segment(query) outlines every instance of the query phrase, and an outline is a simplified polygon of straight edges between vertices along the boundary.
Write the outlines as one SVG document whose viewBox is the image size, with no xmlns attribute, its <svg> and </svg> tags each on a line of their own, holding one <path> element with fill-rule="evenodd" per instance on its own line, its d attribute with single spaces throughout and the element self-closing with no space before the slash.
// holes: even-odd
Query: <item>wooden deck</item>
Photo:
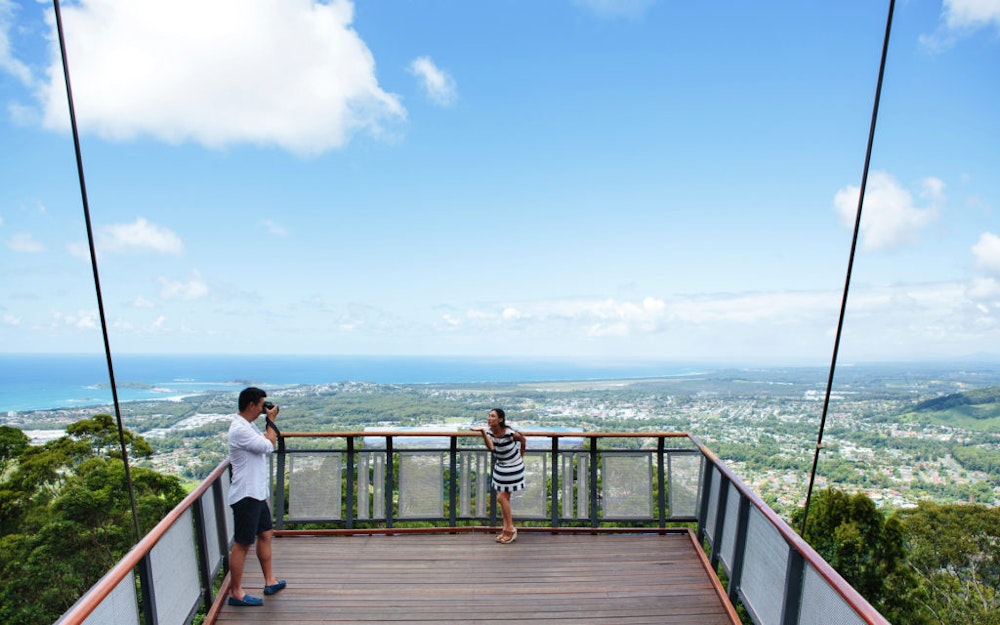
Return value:
<svg viewBox="0 0 1000 625">
<path fill-rule="evenodd" d="M 739 621 L 690 534 L 553 534 L 549 532 L 528 532 L 521 529 L 515 544 L 499 545 L 486 533 L 349 536 L 283 536 L 274 538 L 273 561 L 277 577 L 288 580 L 288 588 L 265 599 L 264 607 L 215 607 L 205 622 L 227 625 L 278 623 L 285 625 L 315 625 L 319 623 L 415 623 L 449 625 L 475 623 L 588 625 L 595 624 L 634 625 L 644 624 L 739 625 Z M 258 597 L 263 583 L 255 555 L 248 555 L 244 588 Z"/>
</svg>

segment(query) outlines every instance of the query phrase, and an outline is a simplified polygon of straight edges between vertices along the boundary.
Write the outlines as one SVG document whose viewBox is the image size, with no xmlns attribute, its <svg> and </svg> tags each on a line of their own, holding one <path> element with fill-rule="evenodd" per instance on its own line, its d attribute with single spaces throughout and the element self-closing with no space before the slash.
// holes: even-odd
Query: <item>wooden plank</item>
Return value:
<svg viewBox="0 0 1000 625">
<path fill-rule="evenodd" d="M 273 540 L 273 570 L 290 584 L 284 591 L 266 598 L 264 607 L 221 607 L 214 622 L 221 625 L 250 625 L 279 622 L 285 625 L 315 625 L 319 623 L 473 624 L 502 623 L 510 625 L 634 625 L 684 623 L 695 625 L 735 625 L 739 623 L 688 534 L 567 535 L 522 531 L 513 545 L 495 544 L 492 534 L 475 533 L 386 536 L 283 536 Z M 244 589 L 259 595 L 263 581 L 253 553 L 248 557 Z"/>
</svg>

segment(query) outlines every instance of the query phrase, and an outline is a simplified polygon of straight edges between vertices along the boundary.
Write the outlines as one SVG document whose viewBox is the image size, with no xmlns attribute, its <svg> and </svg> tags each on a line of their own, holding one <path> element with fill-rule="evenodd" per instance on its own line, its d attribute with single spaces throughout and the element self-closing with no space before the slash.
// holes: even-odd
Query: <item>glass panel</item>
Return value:
<svg viewBox="0 0 1000 625">
<path fill-rule="evenodd" d="M 603 454 L 602 495 L 603 518 L 620 518 L 651 519 L 653 515 L 652 490 L 652 457 L 649 453 L 619 455 Z"/>
<path fill-rule="evenodd" d="M 313 454 L 290 454 L 288 485 L 289 506 L 288 519 L 337 520 L 341 519 L 342 461 L 342 453 L 317 453 Z"/>
<path fill-rule="evenodd" d="M 370 469 L 372 452 L 361 452 L 356 455 L 357 461 L 357 495 L 356 518 L 361 519 L 371 519 L 370 508 L 371 489 L 370 484 Z"/>
</svg>

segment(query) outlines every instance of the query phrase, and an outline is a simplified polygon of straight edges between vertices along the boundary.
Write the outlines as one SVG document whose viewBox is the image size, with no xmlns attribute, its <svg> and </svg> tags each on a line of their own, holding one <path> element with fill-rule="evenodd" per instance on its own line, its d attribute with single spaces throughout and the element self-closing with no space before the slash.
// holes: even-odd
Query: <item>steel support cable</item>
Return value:
<svg viewBox="0 0 1000 625">
<path fill-rule="evenodd" d="M 103 303 L 95 246 L 84 173 L 82 155 L 76 118 L 59 0 L 53 0 L 59 42 L 73 139 L 84 214 L 86 224 L 91 262 L 103 337 L 107 365 L 124 468 L 124 472 L 130 503 L 135 537 L 137 543 L 141 538 L 137 507 L 131 474 L 128 454 L 116 385 L 106 319 Z"/>
<path fill-rule="evenodd" d="M 859 195 L 854 228 L 837 328 L 817 439 L 800 529 L 800 535 L 804 536 L 820 453 L 823 448 L 823 436 L 829 408 L 831 393 L 842 333 L 852 272 L 859 232 L 876 125 L 890 36 L 894 7 L 894 0 L 890 0 L 889 4 L 877 83 Z"/>
</svg>

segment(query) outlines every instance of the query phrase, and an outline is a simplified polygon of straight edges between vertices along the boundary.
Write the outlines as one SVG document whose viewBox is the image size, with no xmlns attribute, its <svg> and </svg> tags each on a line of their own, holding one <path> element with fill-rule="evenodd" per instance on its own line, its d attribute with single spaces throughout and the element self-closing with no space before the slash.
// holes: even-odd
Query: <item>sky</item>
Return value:
<svg viewBox="0 0 1000 625">
<path fill-rule="evenodd" d="M 889 4 L 870 0 L 700 3 L 671 0 L 509 0 L 501 2 L 295 0 L 75 0 L 60 3 L 103 306 L 112 352 L 472 356 L 809 364 L 830 362 L 846 283 Z M 1000 357 L 1000 0 L 902 0 L 896 3 L 839 353 L 841 363 Z M 102 353 L 105 348 L 52 4 L 34 0 L 0 0 L 0 353 Z"/>
</svg>

